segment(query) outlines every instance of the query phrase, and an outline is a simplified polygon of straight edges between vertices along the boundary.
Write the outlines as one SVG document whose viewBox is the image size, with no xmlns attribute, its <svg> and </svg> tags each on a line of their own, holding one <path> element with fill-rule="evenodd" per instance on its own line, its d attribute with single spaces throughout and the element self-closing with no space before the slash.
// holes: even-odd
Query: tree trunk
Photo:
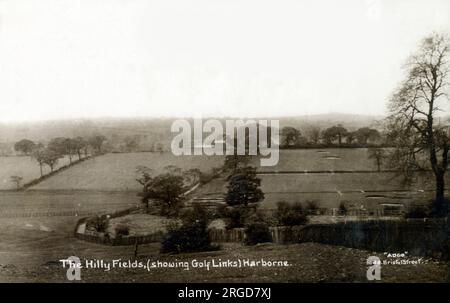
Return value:
<svg viewBox="0 0 450 303">
<path fill-rule="evenodd" d="M 439 203 L 443 203 L 444 197 L 445 182 L 444 179 L 444 173 L 438 172 L 440 173 L 436 173 L 436 201 Z"/>
<path fill-rule="evenodd" d="M 139 246 L 138 241 L 136 238 L 134 253 L 134 258 L 137 258 L 138 256 L 138 248 Z"/>
</svg>

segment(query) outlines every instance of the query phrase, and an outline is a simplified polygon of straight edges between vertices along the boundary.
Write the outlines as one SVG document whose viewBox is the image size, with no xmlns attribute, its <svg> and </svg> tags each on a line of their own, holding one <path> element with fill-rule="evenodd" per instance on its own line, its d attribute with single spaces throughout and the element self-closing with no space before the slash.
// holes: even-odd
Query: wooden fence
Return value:
<svg viewBox="0 0 450 303">
<path fill-rule="evenodd" d="M 284 227 L 271 227 L 270 231 L 272 235 L 273 242 L 281 244 L 312 242 L 378 251 L 402 252 L 407 251 L 414 255 L 433 256 L 448 258 L 450 257 L 450 223 L 447 219 L 412 219 L 401 221 L 378 220 L 374 221 L 354 221 L 332 224 L 313 224 L 302 226 Z M 245 232 L 243 228 L 238 228 L 229 230 L 221 229 L 214 229 L 210 230 L 210 239 L 214 242 L 243 242 L 245 238 Z"/>
</svg>

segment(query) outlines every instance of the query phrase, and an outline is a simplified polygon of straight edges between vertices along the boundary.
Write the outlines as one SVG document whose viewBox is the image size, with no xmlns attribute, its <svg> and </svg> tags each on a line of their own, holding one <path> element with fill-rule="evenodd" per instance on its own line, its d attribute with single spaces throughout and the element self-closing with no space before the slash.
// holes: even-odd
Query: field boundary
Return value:
<svg viewBox="0 0 450 303">
<path fill-rule="evenodd" d="M 55 175 L 76 165 L 83 162 L 94 158 L 105 154 L 99 154 L 97 155 L 92 155 L 76 160 L 53 171 L 38 178 L 36 178 L 22 185 L 19 189 L 19 191 L 27 190 L 27 189 L 40 183 Z"/>
<path fill-rule="evenodd" d="M 92 234 L 80 233 L 79 230 L 81 225 L 85 224 L 90 217 L 84 217 L 77 221 L 74 230 L 74 235 L 77 239 L 82 240 L 88 242 L 106 245 L 116 246 L 133 245 L 149 243 L 154 242 L 160 242 L 166 234 L 162 232 L 153 233 L 148 235 L 136 236 L 128 236 L 112 238 L 107 234 L 103 233 Z M 140 211 L 144 209 L 143 207 L 133 207 L 124 210 L 115 212 L 110 214 L 106 214 L 110 219 L 124 216 Z M 195 191 L 199 187 L 204 184 L 197 182 L 184 192 L 182 196 L 187 196 Z M 217 177 L 221 173 L 213 175 L 213 178 Z"/>
<path fill-rule="evenodd" d="M 368 221 L 356 221 L 328 224 L 314 224 L 290 227 L 282 226 L 269 228 L 274 243 L 283 244 L 312 242 L 361 249 L 367 249 L 382 252 L 407 252 L 412 255 L 442 258 L 450 258 L 450 221 L 446 219 L 408 219 L 404 221 L 382 221 L 378 220 Z M 243 242 L 245 238 L 245 229 L 241 228 L 229 229 L 211 229 L 209 233 L 212 242 Z"/>
</svg>

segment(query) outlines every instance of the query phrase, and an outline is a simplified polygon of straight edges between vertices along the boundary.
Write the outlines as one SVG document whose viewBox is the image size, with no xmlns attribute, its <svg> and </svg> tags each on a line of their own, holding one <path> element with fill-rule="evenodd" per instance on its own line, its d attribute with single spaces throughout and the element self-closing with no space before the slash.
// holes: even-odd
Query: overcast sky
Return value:
<svg viewBox="0 0 450 303">
<path fill-rule="evenodd" d="M 388 97 L 402 76 L 401 65 L 423 37 L 433 31 L 448 31 L 450 27 L 450 0 L 402 1 L 352 0 L 337 1 L 331 0 L 292 1 L 282 0 L 166 0 L 162 1 L 120 0 L 0 0 L 0 122 L 90 117 L 167 116 L 269 116 L 315 114 L 333 112 L 368 114 L 383 114 Z"/>
</svg>

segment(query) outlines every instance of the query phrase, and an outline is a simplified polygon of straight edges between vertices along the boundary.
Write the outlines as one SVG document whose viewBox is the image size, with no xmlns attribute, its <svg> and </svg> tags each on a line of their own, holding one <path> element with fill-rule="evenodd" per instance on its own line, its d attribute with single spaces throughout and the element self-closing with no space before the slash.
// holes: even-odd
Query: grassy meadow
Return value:
<svg viewBox="0 0 450 303">
<path fill-rule="evenodd" d="M 33 190 L 90 190 L 113 191 L 139 191 L 142 187 L 136 180 L 139 176 L 136 171 L 137 166 L 146 166 L 154 170 L 155 175 L 162 171 L 165 166 L 173 165 L 185 170 L 193 168 L 197 168 L 204 172 L 208 172 L 215 167 L 220 167 L 223 163 L 223 158 L 220 156 L 175 156 L 169 152 L 160 153 L 156 152 L 143 152 L 139 153 L 112 153 L 90 159 L 58 174 L 57 177 L 50 178 L 32 187 Z"/>
<path fill-rule="evenodd" d="M 26 183 L 40 177 L 40 169 L 38 164 L 36 160 L 29 156 L 0 156 L 0 190 L 8 190 L 16 188 L 16 184 L 10 181 L 10 176 L 19 176 L 23 178 L 22 183 Z M 64 157 L 66 158 L 61 158 L 55 168 L 56 169 L 62 166 L 69 164 L 69 157 Z M 43 174 L 47 174 L 50 172 L 50 168 L 44 164 L 43 169 Z"/>
</svg>

